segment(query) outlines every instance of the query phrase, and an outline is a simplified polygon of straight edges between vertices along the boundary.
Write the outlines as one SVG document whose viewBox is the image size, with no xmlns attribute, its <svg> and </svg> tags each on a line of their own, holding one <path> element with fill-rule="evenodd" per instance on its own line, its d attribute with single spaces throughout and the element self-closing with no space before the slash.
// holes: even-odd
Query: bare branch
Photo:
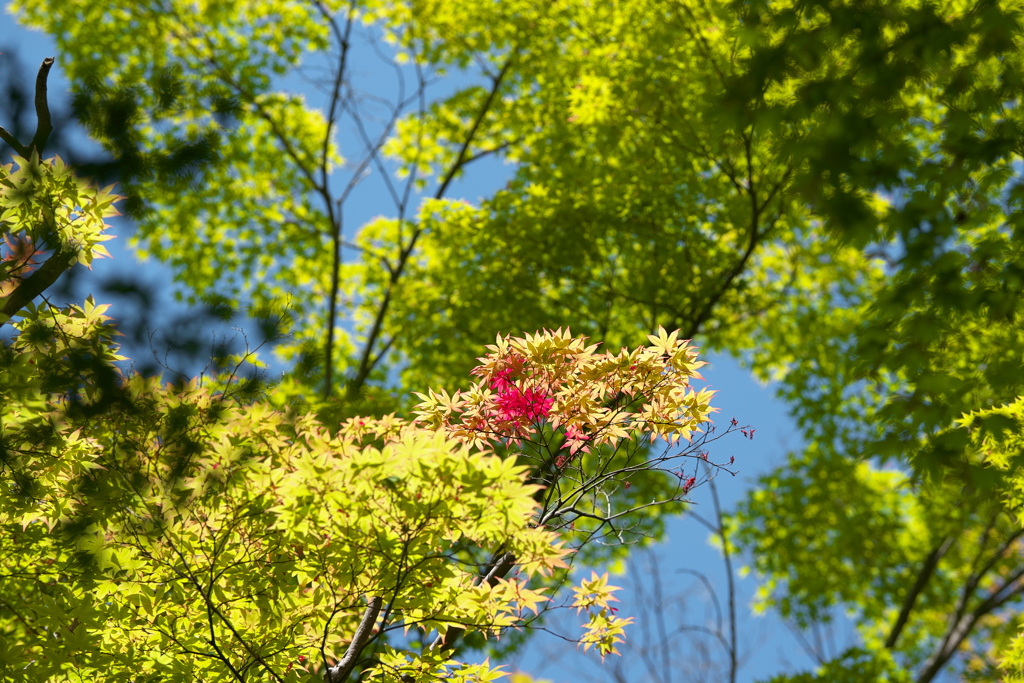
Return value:
<svg viewBox="0 0 1024 683">
<path fill-rule="evenodd" d="M 36 132 L 30 144 L 30 149 L 34 149 L 40 156 L 49 136 L 53 129 L 47 99 L 47 80 L 49 72 L 54 63 L 54 57 L 49 57 L 44 59 L 37 74 L 35 96 L 34 100 L 37 118 L 37 127 Z"/>
<path fill-rule="evenodd" d="M 27 159 L 31 157 L 33 149 L 40 155 L 52 130 L 52 124 L 47 99 L 47 80 L 49 72 L 54 63 L 54 57 L 47 57 L 42 62 L 37 74 L 34 100 L 37 118 L 37 127 L 36 132 L 30 144 L 26 146 L 22 144 L 6 129 L 0 126 L 0 138 L 14 149 L 18 155 Z"/>
</svg>

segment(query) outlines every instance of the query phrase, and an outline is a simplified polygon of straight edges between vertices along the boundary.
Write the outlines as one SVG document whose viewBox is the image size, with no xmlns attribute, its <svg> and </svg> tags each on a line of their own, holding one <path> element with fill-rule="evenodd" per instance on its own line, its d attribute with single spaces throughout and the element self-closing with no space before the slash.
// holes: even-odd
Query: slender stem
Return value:
<svg viewBox="0 0 1024 683">
<path fill-rule="evenodd" d="M 738 667 L 737 642 L 736 589 L 729 541 L 714 478 L 710 477 L 708 481 L 710 487 L 717 527 L 714 529 L 722 544 L 723 559 L 726 570 L 725 574 L 727 583 L 728 597 L 729 643 L 727 648 L 729 656 L 729 683 L 736 683 Z"/>
<path fill-rule="evenodd" d="M 355 4 L 354 0 L 349 8 L 344 31 L 341 30 L 322 3 L 317 2 L 316 6 L 329 22 L 341 51 L 332 89 L 326 127 L 321 147 L 320 172 L 320 185 L 323 189 L 326 209 L 331 229 L 331 282 L 328 300 L 328 320 L 325 344 L 325 368 L 323 396 L 326 400 L 331 394 L 333 382 L 334 360 L 333 356 L 335 342 L 340 275 L 342 264 L 343 224 L 341 203 L 336 208 L 330 196 L 328 172 L 331 136 L 335 127 L 337 114 L 341 97 L 341 90 L 345 77 L 351 41 L 351 33 L 355 17 Z"/>
</svg>

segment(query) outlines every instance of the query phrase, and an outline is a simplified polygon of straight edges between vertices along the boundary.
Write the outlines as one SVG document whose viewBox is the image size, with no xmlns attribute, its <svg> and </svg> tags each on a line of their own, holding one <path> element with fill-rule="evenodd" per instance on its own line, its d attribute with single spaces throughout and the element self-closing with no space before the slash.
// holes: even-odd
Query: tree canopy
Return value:
<svg viewBox="0 0 1024 683">
<path fill-rule="evenodd" d="M 507 475 L 567 503 L 568 472 L 629 471 L 634 456 L 648 465 L 630 484 L 601 490 L 615 509 L 632 510 L 645 498 L 668 502 L 659 515 L 682 511 L 681 500 L 702 474 L 665 477 L 658 450 L 597 442 L 595 434 L 636 437 L 607 418 L 636 395 L 599 372 L 640 372 L 627 351 L 601 366 L 525 375 L 521 364 L 544 338 L 583 354 L 564 327 L 610 348 L 637 348 L 654 329 L 680 330 L 650 338 L 655 349 L 687 338 L 742 359 L 758 377 L 773 382 L 799 422 L 806 445 L 766 476 L 719 528 L 724 549 L 744 552 L 763 583 L 760 603 L 807 629 L 848 612 L 860 642 L 819 669 L 778 680 L 933 680 L 945 670 L 979 676 L 1024 675 L 1020 629 L 1021 449 L 1024 342 L 1019 321 L 1024 265 L 1020 178 L 1023 5 L 1013 0 L 747 2 L 686 0 L 446 2 L 113 2 L 21 0 L 11 5 L 21 21 L 55 36 L 80 122 L 112 153 L 139 252 L 172 265 L 182 296 L 281 321 L 288 334 L 276 349 L 289 371 L 271 392 L 226 374 L 209 385 L 164 389 L 154 380 L 116 376 L 104 369 L 117 358 L 99 306 L 92 302 L 58 312 L 35 303 L 30 278 L 101 254 L 102 219 L 112 196 L 78 184 L 59 161 L 40 162 L 46 135 L 30 144 L 4 138 L 21 157 L 7 173 L 4 232 L 53 254 L 7 298 L 20 328 L 6 344 L 12 412 L 2 426 L 55 454 L 97 448 L 112 458 L 121 439 L 184 449 L 142 478 L 171 498 L 225 444 L 267 467 L 291 467 L 271 445 L 290 438 L 296 463 L 335 448 L 389 461 L 386 449 L 429 467 L 456 467 L 460 450 L 375 432 L 372 444 L 336 428 L 361 414 L 390 424 L 392 410 L 453 439 L 483 447 L 481 409 L 505 417 L 491 451 L 526 468 Z M 197 524 L 215 540 L 226 500 L 267 512 L 229 527 L 254 538 L 307 533 L 262 490 L 273 475 L 242 472 L 231 495 L 191 508 Z M 51 394 L 75 420 L 89 417 L 99 391 L 109 414 L 140 423 L 89 436 L 53 426 Z M 513 164 L 508 184 L 474 203 L 452 196 L 453 184 L 496 158 Z M 385 198 L 375 218 L 353 226 L 353 198 L 372 180 Z M 18 191 L 30 176 L 53 210 L 76 210 L 74 234 Z M 100 477 L 83 498 L 117 507 L 126 486 Z M 43 558 L 76 547 L 50 539 L 43 525 L 25 525 Z M 484 346 L 507 334 L 491 353 L 517 351 L 505 369 L 473 364 Z M 33 267 L 9 239 L 7 283 Z M 367 505 L 397 504 L 415 493 L 401 470 L 402 487 Z M 621 557 L 627 550 L 583 545 L 588 563 Z M 31 480 L 93 481 L 73 466 Z M 574 394 L 573 418 L 541 377 Z M 637 533 L 658 537 L 663 516 L 638 520 Z M 554 526 L 578 542 L 596 529 L 581 519 L 579 529 Z M 10 609 L 3 618 L 20 633 L 34 622 Z M 359 589 L 348 598 L 350 627 L 360 623 Z M 498 549 L 467 528 L 465 539 L 494 554 Z M 4 469 L 11 486 L 26 485 L 17 465 Z M 199 534 L 174 517 L 167 534 Z M 286 658 L 297 639 L 265 646 Z M 674 395 L 651 402 L 651 410 L 679 406 Z M 141 401 L 167 418 L 129 409 Z M 472 370 L 485 379 L 463 393 Z M 338 496 L 363 496 L 338 481 Z M 312 553 L 310 538 L 287 541 Z"/>
</svg>

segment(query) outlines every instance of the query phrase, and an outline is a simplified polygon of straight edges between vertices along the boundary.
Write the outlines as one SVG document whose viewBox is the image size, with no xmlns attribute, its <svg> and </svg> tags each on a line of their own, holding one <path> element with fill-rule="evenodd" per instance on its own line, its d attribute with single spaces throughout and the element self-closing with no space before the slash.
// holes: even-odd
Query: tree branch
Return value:
<svg viewBox="0 0 1024 683">
<path fill-rule="evenodd" d="M 517 558 L 510 552 L 505 552 L 497 557 L 481 582 L 493 587 L 499 579 L 504 578 L 515 564 Z M 454 627 L 449 629 L 443 637 L 439 636 L 432 645 L 432 649 L 450 650 L 454 648 L 456 642 L 463 634 L 465 629 Z"/>
<path fill-rule="evenodd" d="M 74 250 L 64 245 L 59 245 L 47 261 L 19 284 L 6 298 L 0 299 L 0 325 L 2 325 L 35 298 L 40 295 L 56 281 L 70 266 L 75 254 Z"/>
<path fill-rule="evenodd" d="M 729 627 L 730 631 L 727 649 L 729 656 L 729 683 L 736 683 L 738 670 L 737 642 L 738 644 L 737 630 L 736 590 L 728 535 L 714 478 L 709 476 L 708 481 L 710 487 L 717 526 L 715 531 L 722 543 L 722 549 L 728 593 Z"/>
<path fill-rule="evenodd" d="M 1024 592 L 1024 584 L 1019 584 L 1008 591 L 1007 590 L 1024 575 L 1024 570 L 1020 570 L 969 614 L 952 625 L 944 641 L 943 646 L 933 653 L 926 663 L 925 667 L 917 679 L 917 683 L 929 683 L 939 672 L 956 652 L 980 619 Z"/>
<path fill-rule="evenodd" d="M 30 157 L 30 153 L 28 149 L 19 142 L 11 133 L 1 126 L 0 127 L 0 138 L 15 150 L 18 155 L 26 158 Z"/>
<path fill-rule="evenodd" d="M 747 242 L 743 252 L 730 271 L 726 275 L 720 287 L 711 296 L 691 321 L 684 336 L 692 339 L 697 335 L 703 325 L 710 317 L 715 307 L 732 286 L 734 282 L 744 271 L 757 246 L 770 233 L 781 216 L 781 210 L 761 229 L 761 217 L 775 191 L 771 192 L 770 197 L 764 203 L 758 204 L 756 188 L 754 184 L 753 155 L 749 136 L 745 140 L 748 168 L 748 186 L 745 190 L 749 196 L 751 207 L 751 222 Z M 792 170 L 790 167 L 785 173 L 776 189 L 788 180 Z M 681 328 L 683 321 L 679 320 L 678 324 Z"/>
<path fill-rule="evenodd" d="M 900 612 L 885 643 L 886 649 L 892 649 L 895 645 L 910 616 L 917 599 L 933 575 L 939 562 L 952 546 L 954 541 L 954 537 L 947 537 L 931 551 L 924 561 L 914 583 L 905 599 Z"/>
<path fill-rule="evenodd" d="M 380 355 L 374 356 L 373 348 L 382 331 L 385 319 L 397 284 L 423 230 L 418 228 L 412 234 L 408 243 L 400 251 L 399 258 L 391 275 L 384 296 L 366 340 L 356 374 L 349 385 L 349 397 L 356 396 L 367 380 L 375 364 L 381 359 Z M 494 103 L 503 80 L 509 71 L 515 59 L 514 51 L 493 80 L 492 85 L 463 142 L 456 159 L 442 180 L 434 196 L 435 200 L 443 197 L 455 176 L 469 161 L 468 153 L 476 134 Z"/>
<path fill-rule="evenodd" d="M 325 683 L 340 683 L 347 680 L 370 636 L 375 623 L 383 605 L 383 600 L 379 597 L 372 597 L 356 630 L 352 640 L 345 654 L 336 666 L 327 668 L 324 675 Z"/>
<path fill-rule="evenodd" d="M 316 2 L 317 8 L 329 23 L 341 50 L 338 67 L 334 80 L 330 101 L 326 128 L 322 142 L 320 166 L 321 185 L 325 195 L 329 192 L 329 161 L 331 137 L 336 123 L 336 117 L 339 106 L 342 86 L 344 82 L 351 43 L 351 33 L 355 18 L 355 4 L 354 0 L 350 4 L 347 16 L 345 30 L 341 30 L 327 9 L 321 2 Z M 331 229 L 332 256 L 331 269 L 331 282 L 328 300 L 328 314 L 327 337 L 325 343 L 325 369 L 323 394 L 325 399 L 330 396 L 333 379 L 333 359 L 340 278 L 342 263 L 343 224 L 340 203 L 336 209 L 329 196 L 325 196 L 325 204 Z"/>
<path fill-rule="evenodd" d="M 26 278 L 22 279 L 18 285 L 7 297 L 0 299 L 0 325 L 2 325 L 35 298 L 40 295 L 56 281 L 70 266 L 76 251 L 63 243 L 58 242 L 48 260 Z M 47 79 L 55 58 L 49 57 L 44 59 L 37 74 L 35 94 L 35 105 L 37 117 L 37 129 L 32 141 L 28 147 L 21 144 L 7 131 L 0 126 L 0 137 L 15 149 L 18 154 L 27 159 L 31 159 L 33 155 L 40 156 L 43 148 L 52 130 L 52 125 L 47 100 Z M 47 231 L 46 239 L 60 239 L 52 224 Z"/>
<path fill-rule="evenodd" d="M 929 657 L 917 679 L 917 683 L 928 683 L 935 677 L 957 651 L 979 620 L 1000 607 L 1010 600 L 1024 592 L 1024 584 L 1018 583 L 1024 576 L 1024 569 L 1019 569 L 1011 574 L 997 589 L 993 591 L 972 610 L 968 613 L 967 604 L 982 580 L 1009 548 L 1015 542 L 1024 534 L 1024 529 L 1017 529 L 1007 538 L 985 564 L 969 578 L 965 585 L 956 609 L 950 616 L 946 633 L 938 647 Z"/>
<path fill-rule="evenodd" d="M 43 60 L 37 74 L 35 92 L 35 106 L 37 118 L 37 127 L 36 132 L 30 144 L 26 146 L 21 143 L 6 129 L 0 126 L 0 138 L 15 150 L 18 155 L 27 159 L 31 157 L 33 149 L 40 155 L 52 130 L 52 124 L 47 101 L 47 78 L 54 61 L 54 57 L 48 57 Z"/>
<path fill-rule="evenodd" d="M 53 56 L 44 59 L 37 74 L 35 96 L 35 107 L 37 118 L 37 127 L 36 132 L 30 144 L 30 149 L 34 149 L 36 153 L 41 155 L 52 129 L 51 119 L 47 101 L 47 78 L 54 61 Z"/>
</svg>

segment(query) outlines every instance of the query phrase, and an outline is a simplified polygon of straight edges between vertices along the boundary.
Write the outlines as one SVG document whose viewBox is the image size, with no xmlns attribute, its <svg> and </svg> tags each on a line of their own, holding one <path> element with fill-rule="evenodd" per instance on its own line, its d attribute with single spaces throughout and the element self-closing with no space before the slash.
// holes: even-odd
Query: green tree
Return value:
<svg viewBox="0 0 1024 683">
<path fill-rule="evenodd" d="M 84 183 L 58 158 L 40 160 L 49 122 L 45 82 L 53 60 L 47 59 L 37 81 L 40 133 L 26 146 L 2 128 L 0 137 L 30 155 L 0 169 L 0 223 L 5 237 L 0 324 L 14 329 L 0 347 L 0 483 L 5 493 L 0 509 L 0 666 L 6 680 L 237 680 L 302 680 L 314 672 L 329 682 L 360 678 L 395 681 L 492 680 L 501 674 L 487 662 L 472 664 L 454 660 L 462 636 L 495 636 L 527 624 L 552 601 L 544 592 L 565 582 L 569 540 L 578 548 L 610 534 L 621 541 L 631 519 L 659 505 L 677 508 L 698 482 L 680 470 L 682 456 L 708 461 L 680 443 L 705 432 L 712 392 L 689 387 L 701 364 L 687 341 L 660 329 L 647 346 L 611 355 L 561 330 L 498 340 L 474 372 L 482 378 L 467 392 L 422 394 L 416 420 L 354 418 L 328 429 L 314 414 L 276 410 L 231 373 L 173 385 L 122 370 L 105 307 L 92 302 L 60 309 L 44 299 L 58 273 L 108 254 L 102 245 L 117 196 Z M 594 574 L 576 587 L 572 605 L 590 616 L 579 643 L 604 655 L 615 653 L 630 619 L 615 616 L 607 577 Z M 653 477 L 672 481 L 668 497 L 622 509 L 607 504 L 615 491 Z M 665 454 L 651 458 L 654 439 L 666 442 Z"/>
<path fill-rule="evenodd" d="M 288 309 L 294 340 L 281 349 L 295 369 L 275 395 L 280 404 L 317 395 L 322 416 L 392 408 L 388 387 L 456 386 L 469 370 L 474 350 L 508 329 L 572 328 L 618 347 L 661 325 L 743 358 L 761 377 L 777 379 L 809 442 L 736 512 L 726 537 L 753 553 L 752 565 L 765 576 L 765 601 L 804 626 L 828 619 L 827 607 L 851 610 L 862 644 L 822 669 L 828 679 L 866 669 L 927 682 L 949 664 L 990 670 L 1004 641 L 1019 628 L 1017 553 L 1015 402 L 1021 391 L 1020 291 L 1024 281 L 1019 215 L 1021 9 L 1017 1 L 866 2 L 534 2 L 177 3 L 23 2 L 14 4 L 22 19 L 57 36 L 84 122 L 122 161 L 141 250 L 174 265 L 187 296 L 234 302 L 257 314 Z M 483 158 L 500 156 L 516 164 L 511 182 L 475 206 L 448 198 L 454 180 Z M 359 90 L 359 75 L 381 41 L 404 89 L 380 109 Z M 388 216 L 351 229 L 348 204 L 368 168 L 379 174 L 392 201 Z M 284 76 L 314 67 L 327 65 L 320 108 L 284 91 Z M 432 96 L 431 82 L 452 75 L 455 92 Z"/>
<path fill-rule="evenodd" d="M 329 430 L 314 414 L 276 410 L 230 375 L 172 385 L 121 370 L 105 308 L 90 301 L 63 309 L 30 300 L 2 320 L 15 331 L 0 347 L 0 484 L 5 492 L 0 507 L 0 668 L 6 680 L 251 680 L 299 681 L 315 673 L 330 682 L 359 677 L 384 681 L 493 680 L 500 673 L 487 662 L 472 664 L 454 659 L 462 635 L 498 636 L 549 607 L 545 590 L 564 584 L 568 541 L 577 547 L 610 534 L 622 540 L 622 526 L 653 507 L 649 498 L 626 510 L 607 505 L 613 491 L 653 476 L 672 481 L 671 494 L 657 503 L 677 508 L 698 481 L 681 474 L 682 456 L 701 460 L 693 448 L 674 448 L 680 440 L 690 442 L 708 420 L 710 392 L 689 387 L 702 363 L 679 333 L 651 335 L 648 346 L 610 355 L 562 331 L 498 340 L 476 370 L 481 379 L 467 393 L 430 392 L 417 410 L 420 420 L 354 418 Z M 29 244 L 4 261 L 4 307 L 39 289 L 38 276 L 53 265 L 86 264 L 101 253 L 114 196 L 81 183 L 58 158 L 42 161 L 34 148 L 31 157 L 0 168 L 0 217 L 8 244 Z M 614 615 L 607 577 L 593 575 L 576 586 L 572 605 L 590 616 L 579 644 L 611 655 L 631 620 Z M 659 458 L 645 444 L 657 438 L 668 444 Z"/>
</svg>

